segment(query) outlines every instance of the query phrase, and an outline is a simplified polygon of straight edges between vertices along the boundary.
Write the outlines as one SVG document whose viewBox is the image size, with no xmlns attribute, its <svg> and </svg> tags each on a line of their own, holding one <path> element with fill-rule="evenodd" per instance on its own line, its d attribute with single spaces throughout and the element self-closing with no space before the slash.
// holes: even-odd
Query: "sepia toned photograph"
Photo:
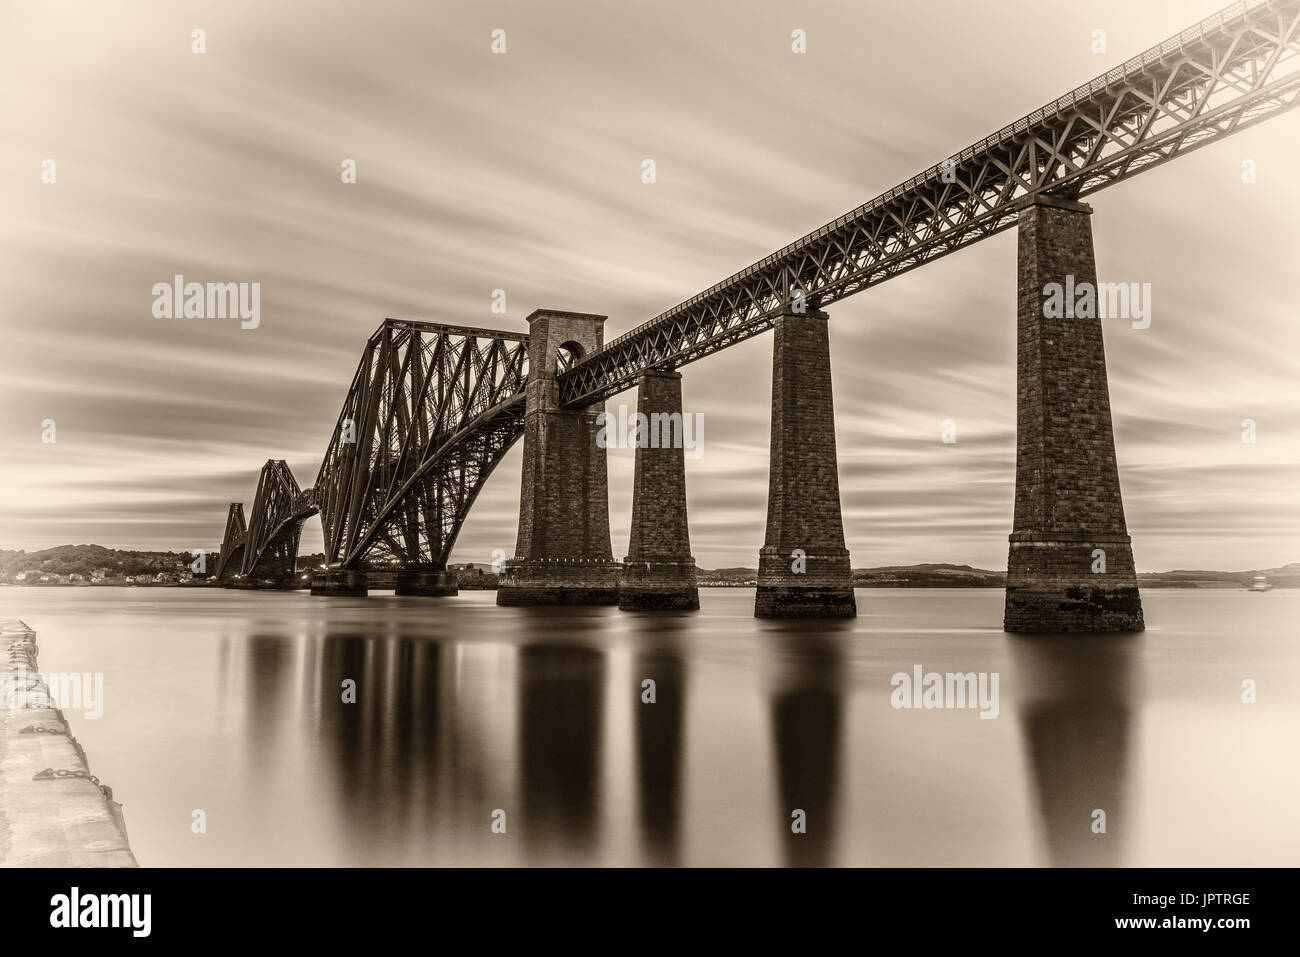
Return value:
<svg viewBox="0 0 1300 957">
<path fill-rule="evenodd" d="M 0 441 L 0 866 L 56 879 L 32 922 L 139 939 L 167 909 L 144 894 L 109 901 L 119 868 L 193 875 L 222 870 L 979 868 L 1036 875 L 1071 869 L 1279 869 L 1300 866 L 1300 494 L 1300 329 L 1295 286 L 1300 250 L 1300 0 L 862 3 L 828 0 L 175 3 L 8 0 L 0 6 L 0 316 Z M 1108 928 L 1249 929 L 1248 882 L 1130 882 L 1090 913 Z"/>
</svg>

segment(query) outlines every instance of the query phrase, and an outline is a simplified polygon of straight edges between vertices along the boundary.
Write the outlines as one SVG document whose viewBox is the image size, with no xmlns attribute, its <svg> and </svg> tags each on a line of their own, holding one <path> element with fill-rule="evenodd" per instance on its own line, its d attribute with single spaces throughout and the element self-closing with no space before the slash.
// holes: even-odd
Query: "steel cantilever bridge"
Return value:
<svg viewBox="0 0 1300 957">
<path fill-rule="evenodd" d="M 553 407 L 584 411 L 638 384 L 649 370 L 674 370 L 774 327 L 801 299 L 816 310 L 1021 223 L 1030 209 L 1052 202 L 1070 203 L 1293 108 L 1300 100 L 1300 0 L 1253 0 L 1234 4 L 970 146 L 608 343 L 571 353 L 576 360 L 533 372 L 554 382 Z M 314 486 L 302 493 L 281 460 L 266 464 L 247 530 L 240 507 L 232 505 L 216 576 L 255 579 L 295 574 L 294 554 L 303 520 L 319 509 L 330 569 L 355 570 L 377 567 L 444 568 L 458 531 L 488 476 L 524 430 L 528 400 L 530 336 L 515 332 L 389 319 L 368 340 Z"/>
</svg>

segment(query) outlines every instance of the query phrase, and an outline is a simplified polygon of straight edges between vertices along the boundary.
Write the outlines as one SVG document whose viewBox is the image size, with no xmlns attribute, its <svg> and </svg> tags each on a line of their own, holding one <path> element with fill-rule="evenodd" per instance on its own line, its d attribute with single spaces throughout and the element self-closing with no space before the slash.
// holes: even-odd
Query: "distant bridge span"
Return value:
<svg viewBox="0 0 1300 957">
<path fill-rule="evenodd" d="M 296 577 L 296 561 L 302 526 L 306 520 L 317 512 L 313 490 L 301 490 L 284 460 L 270 460 L 262 467 L 253 505 L 251 522 L 246 524 L 241 503 L 231 503 L 218 562 L 213 577 L 219 581 L 232 582 L 238 580 L 276 580 L 281 582 Z"/>
</svg>

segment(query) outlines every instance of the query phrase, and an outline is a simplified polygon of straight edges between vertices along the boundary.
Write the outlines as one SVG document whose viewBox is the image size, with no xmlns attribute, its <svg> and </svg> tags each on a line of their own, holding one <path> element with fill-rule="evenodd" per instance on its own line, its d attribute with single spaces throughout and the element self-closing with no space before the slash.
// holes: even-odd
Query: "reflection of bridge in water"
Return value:
<svg viewBox="0 0 1300 957">
<path fill-rule="evenodd" d="M 1004 626 L 1010 631 L 1130 631 L 1144 624 L 1116 465 L 1100 318 L 1046 316 L 1042 298 L 1049 283 L 1097 284 L 1089 208 L 1081 198 L 1288 110 L 1300 102 L 1300 0 L 1251 0 L 1226 9 L 1072 91 L 607 344 L 603 316 L 541 309 L 528 316 L 529 334 L 389 319 L 368 340 L 313 489 L 302 493 L 281 460 L 266 464 L 247 530 L 240 505 L 232 505 L 217 574 L 220 580 L 274 584 L 293 579 L 298 537 L 306 517 L 320 513 L 329 568 L 312 587 L 315 594 L 365 595 L 368 569 L 394 570 L 401 594 L 450 595 L 457 591 L 446 562 L 466 516 L 490 474 L 518 437 L 525 437 L 518 543 L 498 591 L 499 604 L 614 604 L 627 608 L 698 608 L 686 512 L 683 449 L 637 448 L 631 542 L 624 562 L 614 560 L 609 533 L 605 451 L 594 441 L 603 401 L 636 385 L 640 412 L 681 414 L 681 367 L 770 329 L 774 334 L 771 462 L 766 540 L 760 552 L 755 614 L 763 617 L 852 616 L 856 611 L 840 511 L 826 306 L 1004 230 L 1018 226 L 1018 396 L 1016 497 L 1009 553 Z M 801 574 L 790 571 L 795 549 L 807 556 Z"/>
<path fill-rule="evenodd" d="M 962 637 L 972 668 L 1006 668 L 1002 720 L 982 721 L 975 712 L 894 710 L 888 674 L 925 646 L 926 659 L 951 647 L 942 636 L 848 623 L 780 622 L 743 625 L 741 595 L 730 592 L 727 617 L 639 615 L 612 619 L 603 611 L 519 611 L 507 636 L 467 638 L 493 611 L 475 598 L 432 620 L 408 602 L 387 602 L 377 618 L 356 607 L 297 616 L 277 603 L 245 638 L 233 640 L 222 672 L 224 697 L 249 704 L 230 718 L 246 726 L 232 747 L 249 808 L 286 791 L 277 813 L 293 817 L 304 792 L 319 806 L 310 822 L 280 821 L 289 848 L 338 828 L 344 850 L 313 849 L 311 860 L 363 864 L 783 864 L 792 866 L 954 864 L 1090 866 L 1132 863 L 1140 806 L 1130 767 L 1141 743 L 1135 731 L 1145 694 L 1139 648 L 1123 636 L 1080 636 L 1070 642 L 994 641 L 986 628 Z M 339 704 L 343 681 L 355 681 L 356 703 Z M 507 835 L 492 832 L 492 813 L 506 812 Z M 1105 835 L 1090 830 L 1097 808 L 1108 816 Z M 790 828 L 796 809 L 807 819 L 804 834 Z M 655 701 L 644 702 L 642 681 L 655 681 Z M 762 642 L 736 640 L 757 626 Z"/>
</svg>

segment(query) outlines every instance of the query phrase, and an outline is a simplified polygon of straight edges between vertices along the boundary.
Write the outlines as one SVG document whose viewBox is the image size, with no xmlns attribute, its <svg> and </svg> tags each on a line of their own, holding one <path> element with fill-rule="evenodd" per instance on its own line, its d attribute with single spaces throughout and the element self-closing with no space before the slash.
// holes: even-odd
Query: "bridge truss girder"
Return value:
<svg viewBox="0 0 1300 957">
<path fill-rule="evenodd" d="M 523 389 L 527 374 L 527 334 L 390 318 L 369 339 L 337 423 L 316 483 L 328 564 L 345 569 L 396 566 L 443 569 L 463 521 L 487 478 L 522 431 Z"/>
</svg>

